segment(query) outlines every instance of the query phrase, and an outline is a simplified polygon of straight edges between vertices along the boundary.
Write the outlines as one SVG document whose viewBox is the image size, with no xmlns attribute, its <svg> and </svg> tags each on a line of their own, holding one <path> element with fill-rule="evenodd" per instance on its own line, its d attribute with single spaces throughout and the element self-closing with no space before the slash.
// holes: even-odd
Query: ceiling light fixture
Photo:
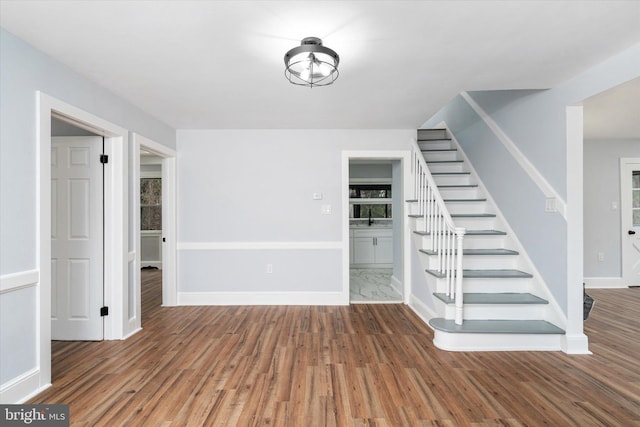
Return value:
<svg viewBox="0 0 640 427">
<path fill-rule="evenodd" d="M 289 50 L 284 57 L 286 78 L 293 84 L 310 87 L 331 85 L 338 77 L 339 73 L 337 68 L 339 63 L 339 55 L 334 51 L 324 46 L 321 39 L 316 37 L 306 37 L 301 41 L 301 45 Z"/>
</svg>

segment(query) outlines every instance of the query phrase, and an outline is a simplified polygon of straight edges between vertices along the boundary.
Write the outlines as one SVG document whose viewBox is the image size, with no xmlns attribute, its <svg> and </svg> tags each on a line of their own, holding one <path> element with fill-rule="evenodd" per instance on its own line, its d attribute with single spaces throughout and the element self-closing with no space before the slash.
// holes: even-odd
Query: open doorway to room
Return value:
<svg viewBox="0 0 640 427">
<path fill-rule="evenodd" d="M 140 250 L 142 319 L 143 324 L 151 311 L 162 304 L 162 233 L 162 158 L 141 148 L 140 153 L 140 171 L 139 186 L 140 220 L 139 224 L 140 240 Z"/>
<path fill-rule="evenodd" d="M 349 303 L 403 303 L 404 290 L 402 283 L 403 272 L 402 229 L 402 169 L 400 160 L 382 159 L 366 159 L 351 158 L 349 162 L 349 214 L 348 218 L 349 230 Z"/>
</svg>

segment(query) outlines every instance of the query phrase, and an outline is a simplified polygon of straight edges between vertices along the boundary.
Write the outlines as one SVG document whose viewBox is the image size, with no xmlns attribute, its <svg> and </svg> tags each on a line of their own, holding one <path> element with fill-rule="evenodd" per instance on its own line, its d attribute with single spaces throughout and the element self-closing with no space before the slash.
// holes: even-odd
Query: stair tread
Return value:
<svg viewBox="0 0 640 427">
<path fill-rule="evenodd" d="M 482 269 L 484 270 L 476 269 L 463 269 L 463 278 L 493 278 L 497 279 L 506 278 L 532 278 L 533 276 L 529 273 L 513 269 Z M 426 269 L 425 271 L 440 279 L 446 277 L 446 274 L 435 270 Z"/>
<path fill-rule="evenodd" d="M 548 304 L 548 301 L 529 293 L 464 293 L 463 300 L 465 304 Z M 433 295 L 447 304 L 455 303 L 453 299 L 443 293 L 434 293 Z"/>
<path fill-rule="evenodd" d="M 477 188 L 478 186 L 478 184 L 460 184 L 456 185 L 438 185 L 438 188 L 448 189 L 455 188 Z"/>
<path fill-rule="evenodd" d="M 452 219 L 453 218 L 476 218 L 474 217 L 489 218 L 496 217 L 496 215 L 495 214 L 485 213 L 472 213 L 470 214 L 451 214 Z"/>
<path fill-rule="evenodd" d="M 494 236 L 502 235 L 506 235 L 507 233 L 503 231 L 497 230 L 468 230 L 465 232 L 465 236 L 471 236 L 492 235 L 496 235 Z M 419 231 L 414 231 L 414 233 L 420 235 L 425 236 L 429 236 L 430 234 L 429 232 Z"/>
<path fill-rule="evenodd" d="M 447 172 L 432 172 L 433 177 L 434 176 L 451 175 L 470 175 L 470 172 L 466 171 L 451 171 Z"/>
<path fill-rule="evenodd" d="M 467 256 L 474 255 L 490 256 L 493 255 L 519 255 L 519 252 L 513 250 L 502 248 L 483 248 L 481 249 L 463 249 L 463 255 Z M 438 253 L 434 250 L 420 249 L 419 251 L 429 255 L 435 255 Z"/>
<path fill-rule="evenodd" d="M 434 161 L 426 161 L 426 163 L 431 164 L 439 164 L 456 163 L 462 163 L 465 161 L 463 160 L 436 160 Z"/>
<path fill-rule="evenodd" d="M 457 148 L 448 148 L 444 149 L 421 149 L 421 152 L 451 152 L 458 151 Z"/>
<path fill-rule="evenodd" d="M 433 318 L 428 322 L 433 328 L 441 331 L 453 333 L 483 333 L 506 334 L 564 334 L 565 331 L 549 322 L 542 320 L 465 320 L 462 325 L 456 325 L 454 320 L 441 318 Z"/>
<path fill-rule="evenodd" d="M 454 199 L 443 199 L 444 202 L 485 202 L 488 200 L 485 198 L 463 198 L 459 199 L 458 198 Z"/>
</svg>

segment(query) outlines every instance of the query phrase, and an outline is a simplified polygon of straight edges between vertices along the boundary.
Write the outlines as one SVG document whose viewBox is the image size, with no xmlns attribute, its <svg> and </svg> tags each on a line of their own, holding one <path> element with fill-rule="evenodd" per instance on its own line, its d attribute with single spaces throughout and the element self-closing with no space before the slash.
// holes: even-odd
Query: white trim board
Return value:
<svg viewBox="0 0 640 427">
<path fill-rule="evenodd" d="M 5 383 L 0 386 L 0 403 L 20 404 L 25 402 L 34 396 L 40 393 L 51 386 L 51 383 L 41 384 L 40 379 L 41 374 L 39 368 L 34 368 Z"/>
<path fill-rule="evenodd" d="M 17 290 L 37 285 L 40 280 L 40 274 L 38 270 L 29 270 L 0 276 L 0 294 Z"/>
<path fill-rule="evenodd" d="M 207 250 L 335 250 L 343 248 L 343 242 L 337 241 L 281 242 L 271 242 L 267 241 L 265 242 L 179 242 L 176 248 L 180 251 Z"/>
<path fill-rule="evenodd" d="M 548 200 L 552 200 L 551 205 L 555 204 L 555 209 L 566 221 L 567 217 L 567 208 L 566 203 L 538 170 L 518 148 L 516 145 L 490 116 L 473 100 L 467 92 L 461 92 L 461 96 L 491 130 L 495 134 L 498 139 L 542 192 Z"/>
<path fill-rule="evenodd" d="M 339 292 L 178 292 L 178 305 L 193 306 L 210 306 L 247 305 L 346 305 L 343 293 Z"/>
<path fill-rule="evenodd" d="M 584 277 L 585 289 L 616 289 L 627 288 L 622 277 Z"/>
</svg>

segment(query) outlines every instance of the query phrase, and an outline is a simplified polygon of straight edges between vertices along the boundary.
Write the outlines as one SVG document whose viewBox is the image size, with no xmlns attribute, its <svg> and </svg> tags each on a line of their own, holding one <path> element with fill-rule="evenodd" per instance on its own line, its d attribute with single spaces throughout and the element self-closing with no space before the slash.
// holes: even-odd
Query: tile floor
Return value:
<svg viewBox="0 0 640 427">
<path fill-rule="evenodd" d="M 392 269 L 362 269 L 352 268 L 350 271 L 350 303 L 397 303 L 402 302 L 402 297 L 391 285 L 391 281 Z"/>
</svg>

